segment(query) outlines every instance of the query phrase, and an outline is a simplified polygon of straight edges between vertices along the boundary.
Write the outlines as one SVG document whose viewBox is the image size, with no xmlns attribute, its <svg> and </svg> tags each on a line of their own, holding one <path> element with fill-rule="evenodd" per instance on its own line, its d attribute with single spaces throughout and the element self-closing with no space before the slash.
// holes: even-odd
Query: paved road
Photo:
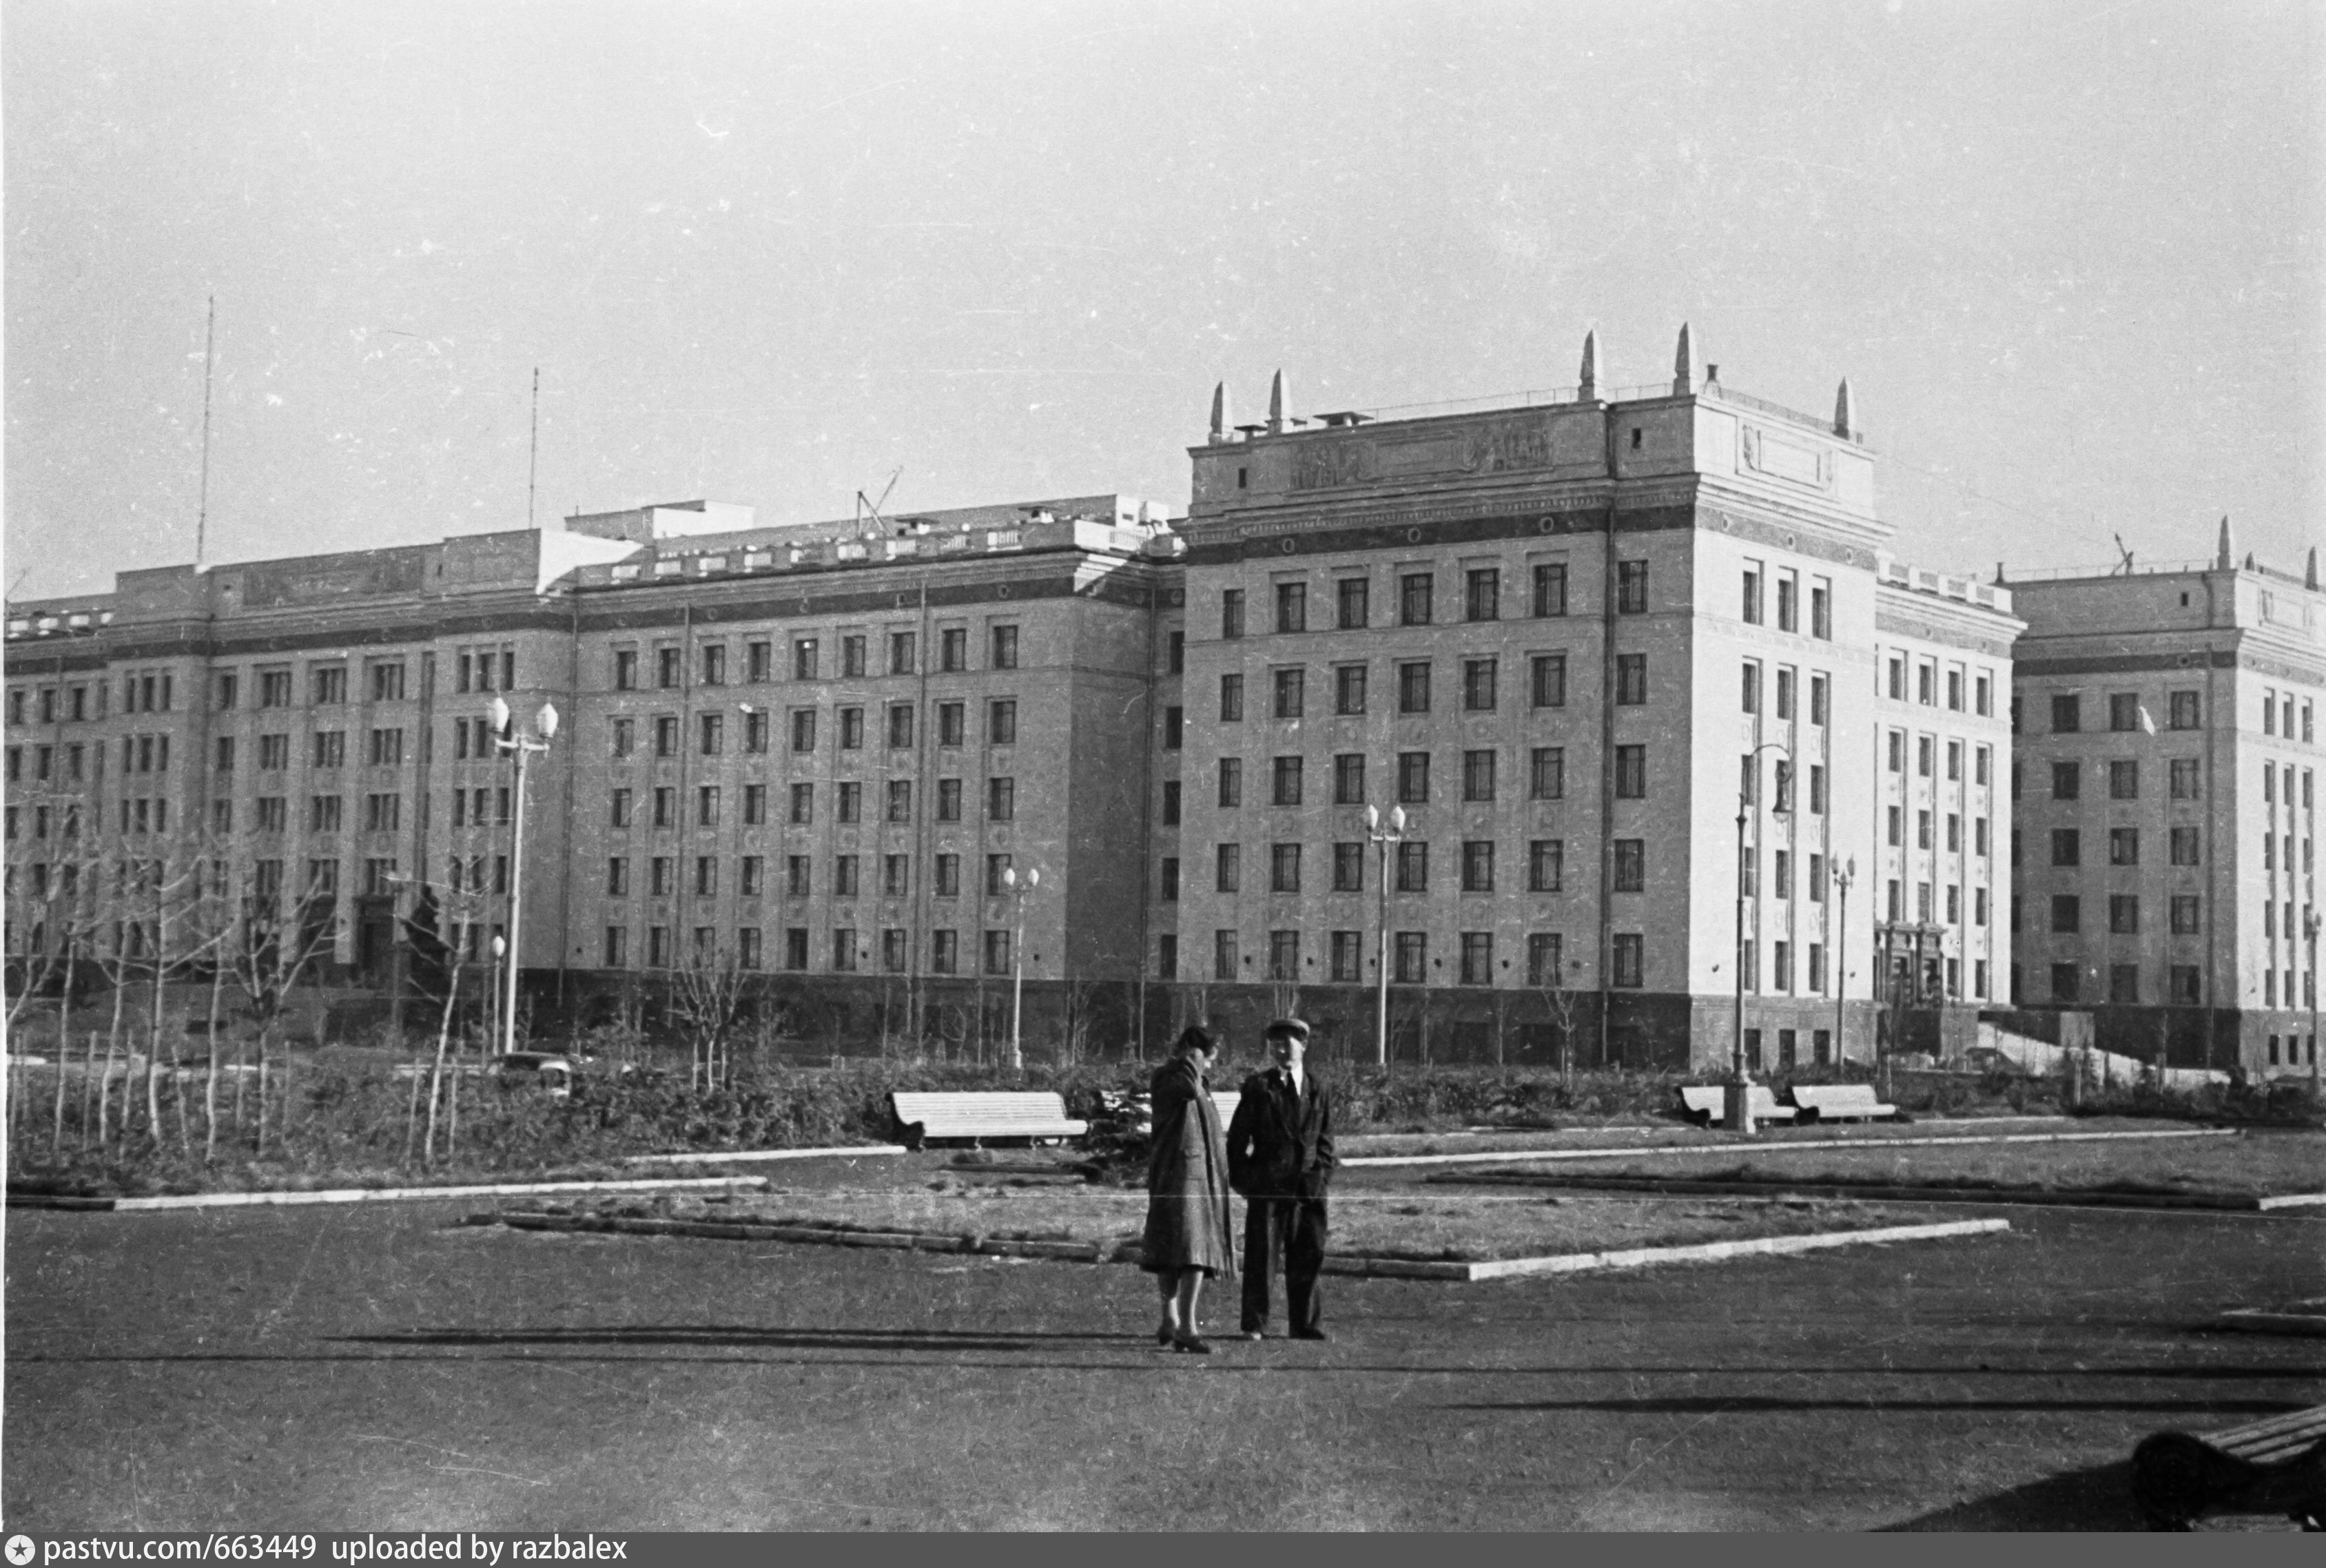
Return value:
<svg viewBox="0 0 2326 1568">
<path fill-rule="evenodd" d="M 354 1210 L 8 1215 L 5 1512 L 12 1528 L 898 1528 L 901 1527 L 1594 1528 L 2126 1527 L 2121 1460 L 2146 1430 L 2214 1427 L 2326 1399 L 2326 1341 L 2191 1331 L 2223 1307 L 2326 1295 L 2326 1220 L 2005 1210 L 2007 1236 L 1545 1281 L 1470 1285 L 1329 1280 L 1332 1344 L 1226 1344 L 1210 1361 L 1156 1350 L 1146 1278 L 1131 1269 L 668 1239 L 543 1237 L 452 1225 L 463 1204 Z"/>
</svg>

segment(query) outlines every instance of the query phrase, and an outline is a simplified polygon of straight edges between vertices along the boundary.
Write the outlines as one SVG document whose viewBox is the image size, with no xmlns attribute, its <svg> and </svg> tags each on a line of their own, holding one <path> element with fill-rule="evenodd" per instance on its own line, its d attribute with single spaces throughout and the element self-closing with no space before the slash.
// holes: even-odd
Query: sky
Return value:
<svg viewBox="0 0 2326 1568">
<path fill-rule="evenodd" d="M 775 4 L 8 0 L 0 12 L 5 289 L 5 573 L 11 599 L 104 591 L 116 570 L 191 561 L 202 497 L 205 319 L 216 301 L 205 560 L 318 553 L 526 526 L 566 514 L 703 496 L 753 505 L 767 524 L 847 516 L 861 488 L 900 512 L 1116 490 L 1183 506 L 1215 379 L 1249 414 L 1283 369 L 1296 411 L 1386 408 L 1572 385 L 1588 328 L 1617 386 L 1666 379 L 1683 320 L 1726 385 L 1821 414 L 1847 375 L 1902 556 L 1956 571 L 2059 567 L 2206 556 L 2225 513 L 2244 552 L 2298 571 L 2325 501 L 2326 5 L 2082 0 L 2051 3 L 1569 3 Z"/>
</svg>

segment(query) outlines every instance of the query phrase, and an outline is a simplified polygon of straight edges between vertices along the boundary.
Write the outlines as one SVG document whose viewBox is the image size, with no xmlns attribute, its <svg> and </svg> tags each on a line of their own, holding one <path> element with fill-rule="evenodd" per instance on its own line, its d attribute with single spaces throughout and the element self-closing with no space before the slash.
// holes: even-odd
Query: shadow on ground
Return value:
<svg viewBox="0 0 2326 1568">
<path fill-rule="evenodd" d="M 2131 1495 L 2129 1461 L 2068 1472 L 1955 1505 L 1884 1527 L 1884 1532 L 1969 1532 L 2028 1531 L 2118 1532 L 2141 1530 L 2144 1526 Z"/>
</svg>

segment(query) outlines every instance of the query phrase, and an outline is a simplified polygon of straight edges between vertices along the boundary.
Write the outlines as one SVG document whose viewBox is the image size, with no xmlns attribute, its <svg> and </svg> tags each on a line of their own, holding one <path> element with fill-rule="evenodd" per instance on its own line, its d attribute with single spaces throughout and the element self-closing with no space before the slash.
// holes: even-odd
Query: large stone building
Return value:
<svg viewBox="0 0 2326 1568">
<path fill-rule="evenodd" d="M 2315 711 L 2326 697 L 2326 595 L 2320 591 L 2315 551 L 2301 577 L 2237 559 L 2226 519 L 2211 562 L 2036 577 L 2013 583 L 2028 627 L 2020 646 L 2014 786 L 2022 821 L 2011 854 L 2022 869 L 2011 996 L 2025 1007 L 2092 1012 L 2099 1044 L 2138 1057 L 2222 1067 L 2239 1062 L 2255 1076 L 2311 1072 L 2315 1057 L 2315 775 L 2321 756 Z"/>
<path fill-rule="evenodd" d="M 1196 1012 L 1242 1021 L 1293 1004 L 1326 1023 L 1336 1051 L 1369 1054 L 1382 951 L 1400 1055 L 1722 1062 L 1736 1039 L 1765 1068 L 1871 1053 L 1883 1002 L 1903 995 L 1925 1032 L 2003 999 L 2009 885 L 2010 591 L 1896 562 L 1846 383 L 1831 418 L 1807 416 L 1725 388 L 1683 333 L 1670 379 L 1617 391 L 1587 340 L 1578 386 L 1520 404 L 1393 419 L 1291 413 L 1278 385 L 1265 422 L 1236 426 L 1219 395 L 1184 521 L 1115 495 L 802 527 L 755 528 L 747 509 L 699 503 L 569 518 L 560 527 L 332 557 L 123 573 L 113 595 L 10 607 L 7 641 L 10 942 L 57 941 L 62 868 L 102 857 L 216 860 L 219 886 L 295 897 L 333 922 L 333 979 L 391 988 L 401 969 L 398 915 L 461 921 L 479 962 L 508 917 L 516 783 L 484 719 L 498 696 L 525 720 L 546 700 L 564 723 L 527 770 L 520 961 L 534 1006 L 580 1013 L 706 954 L 762 974 L 845 1045 L 887 1027 L 991 1040 L 1022 962 L 1034 1042 L 1083 1028 L 1085 1049 L 1146 1038 Z M 1406 813 L 1400 842 L 1370 840 L 1365 808 Z"/>
</svg>

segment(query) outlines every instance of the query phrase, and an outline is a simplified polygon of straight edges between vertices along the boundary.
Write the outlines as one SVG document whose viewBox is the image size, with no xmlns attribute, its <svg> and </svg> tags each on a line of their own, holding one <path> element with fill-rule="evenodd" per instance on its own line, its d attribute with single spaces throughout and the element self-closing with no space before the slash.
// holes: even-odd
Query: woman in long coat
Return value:
<svg viewBox="0 0 2326 1568">
<path fill-rule="evenodd" d="M 1152 1132 L 1143 1267 L 1157 1276 L 1163 1314 L 1156 1340 L 1187 1353 L 1210 1354 L 1211 1347 L 1197 1332 L 1196 1304 L 1205 1276 L 1234 1275 L 1224 1133 L 1205 1081 L 1217 1045 L 1212 1035 L 1192 1025 L 1177 1039 L 1173 1058 L 1151 1078 Z"/>
</svg>

